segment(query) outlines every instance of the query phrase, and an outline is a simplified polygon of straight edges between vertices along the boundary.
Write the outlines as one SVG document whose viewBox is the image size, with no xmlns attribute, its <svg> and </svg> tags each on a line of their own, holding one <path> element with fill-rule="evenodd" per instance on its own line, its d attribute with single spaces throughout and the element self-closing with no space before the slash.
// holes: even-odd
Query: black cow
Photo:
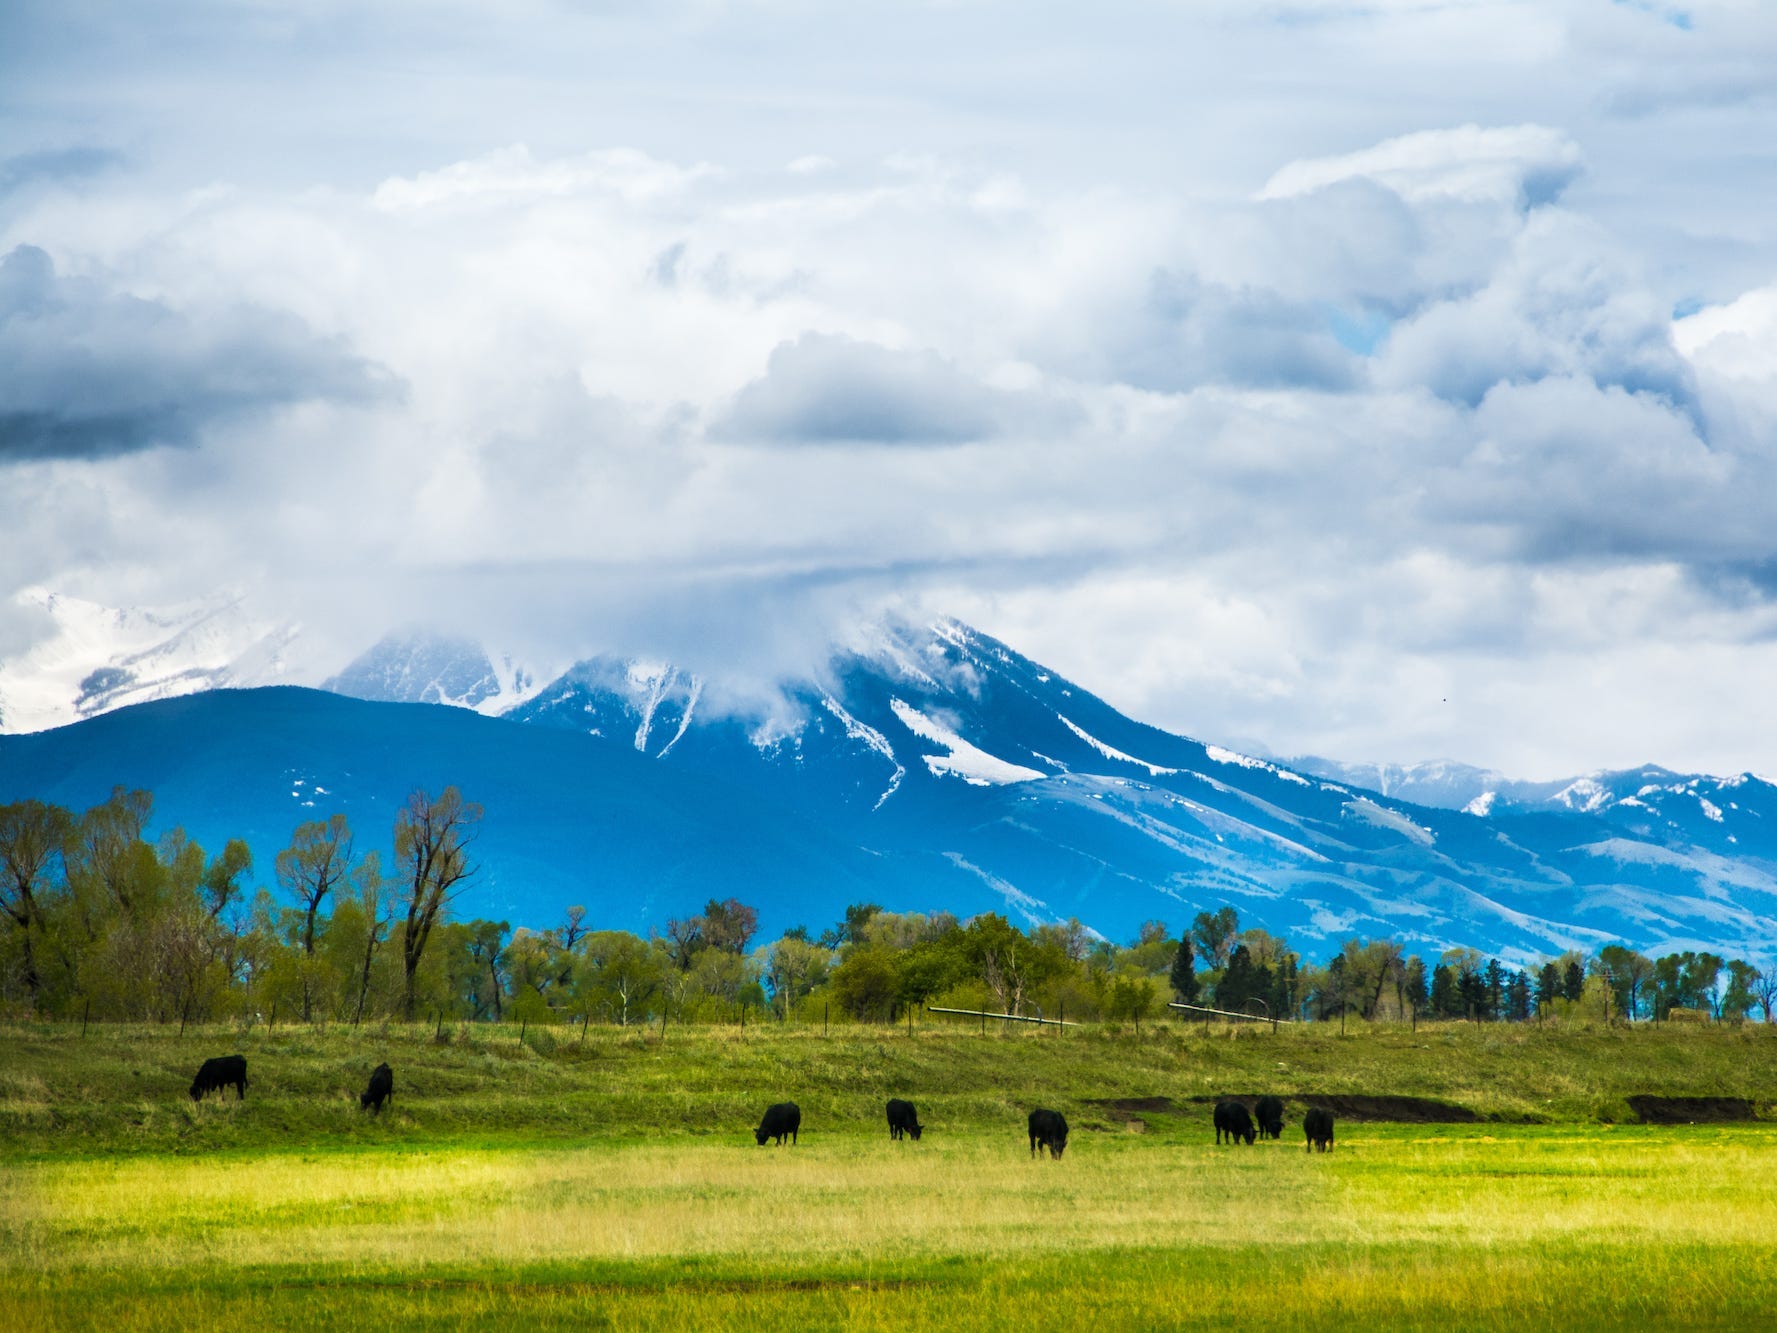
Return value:
<svg viewBox="0 0 1777 1333">
<path fill-rule="evenodd" d="M 785 1102 L 769 1107 L 755 1133 L 757 1144 L 762 1146 L 770 1139 L 775 1139 L 778 1145 L 782 1145 L 787 1136 L 794 1146 L 796 1142 L 801 1118 L 797 1104 Z"/>
<path fill-rule="evenodd" d="M 372 1073 L 367 1090 L 360 1097 L 361 1109 L 371 1109 L 379 1113 L 385 1100 L 392 1101 L 392 1071 L 386 1062 L 378 1065 Z"/>
<path fill-rule="evenodd" d="M 1254 1142 L 1256 1135 L 1251 1115 L 1243 1103 L 1235 1101 L 1222 1101 L 1215 1106 L 1213 1118 L 1218 1146 L 1224 1142 L 1223 1135 L 1227 1135 L 1227 1143 L 1233 1143 L 1243 1139 L 1249 1146 Z"/>
<path fill-rule="evenodd" d="M 1274 1096 L 1267 1096 L 1259 1098 L 1255 1108 L 1255 1117 L 1261 1138 L 1279 1139 L 1283 1123 L 1284 1109 L 1282 1100 Z"/>
<path fill-rule="evenodd" d="M 1046 1109 L 1036 1109 L 1029 1114 L 1028 1125 L 1031 1153 L 1033 1158 L 1039 1155 L 1039 1147 L 1047 1147 L 1051 1160 L 1057 1160 L 1063 1155 L 1068 1133 L 1067 1123 L 1060 1113 Z"/>
<path fill-rule="evenodd" d="M 240 1100 L 244 1100 L 247 1083 L 245 1056 L 238 1054 L 206 1059 L 192 1082 L 190 1096 L 194 1102 L 199 1101 L 212 1090 L 222 1092 L 224 1099 L 226 1087 L 231 1085 L 237 1088 Z"/>
<path fill-rule="evenodd" d="M 920 1139 L 923 1127 L 918 1123 L 916 1109 L 912 1103 L 901 1099 L 890 1099 L 886 1105 L 887 1119 L 892 1139 L 900 1139 L 904 1133 L 916 1141 Z"/>
<path fill-rule="evenodd" d="M 1323 1108 L 1309 1108 L 1304 1117 L 1304 1128 L 1307 1141 L 1304 1149 L 1315 1148 L 1321 1151 L 1331 1151 L 1334 1144 L 1334 1112 Z"/>
</svg>

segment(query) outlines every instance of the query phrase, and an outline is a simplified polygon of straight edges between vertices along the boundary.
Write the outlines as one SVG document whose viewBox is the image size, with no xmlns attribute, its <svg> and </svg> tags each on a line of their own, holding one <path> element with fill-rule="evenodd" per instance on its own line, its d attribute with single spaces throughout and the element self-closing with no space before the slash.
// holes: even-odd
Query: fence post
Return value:
<svg viewBox="0 0 1777 1333">
<path fill-rule="evenodd" d="M 523 1045 L 528 1018 L 521 1019 L 521 1032 L 518 1041 L 520 1045 Z"/>
<path fill-rule="evenodd" d="M 829 1004 L 824 1003 L 823 1008 L 823 1037 L 828 1036 Z"/>
<path fill-rule="evenodd" d="M 913 1035 L 914 1016 L 914 1006 L 909 1004 L 907 1015 L 908 1029 L 910 1039 Z"/>
<path fill-rule="evenodd" d="M 83 1012 L 82 1029 L 81 1035 L 84 1040 L 85 1034 L 86 1036 L 88 1019 L 90 1015 L 90 996 L 85 1001 Z"/>
<path fill-rule="evenodd" d="M 1058 1018 L 1057 1022 L 1058 1032 L 1058 1036 L 1061 1035 L 1065 1026 L 1065 1002 L 1061 1001 L 1058 1005 Z"/>
</svg>

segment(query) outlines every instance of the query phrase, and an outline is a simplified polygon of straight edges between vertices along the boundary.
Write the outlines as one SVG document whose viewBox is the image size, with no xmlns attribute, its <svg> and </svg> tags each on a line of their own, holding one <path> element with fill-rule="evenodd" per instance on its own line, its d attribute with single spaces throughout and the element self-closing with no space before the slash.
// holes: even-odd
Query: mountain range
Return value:
<svg viewBox="0 0 1777 1333">
<path fill-rule="evenodd" d="M 140 670 L 177 666 L 177 652 L 137 653 L 130 688 L 172 696 L 105 709 L 86 672 L 81 694 L 93 716 L 52 729 L 0 736 L 0 801 L 36 796 L 82 807 L 120 783 L 154 790 L 161 826 L 179 824 L 206 846 L 247 836 L 263 878 L 296 822 L 343 810 L 363 849 L 387 846 L 394 809 L 410 789 L 454 783 L 485 808 L 475 878 L 457 910 L 545 926 L 576 902 L 601 924 L 642 930 L 731 894 L 759 907 L 765 931 L 836 921 L 848 903 L 869 900 L 895 910 L 1001 911 L 1024 923 L 1076 918 L 1109 937 L 1127 939 L 1149 918 L 1182 927 L 1197 911 L 1226 904 L 1314 955 L 1349 935 L 1396 935 L 1419 952 L 1466 944 L 1517 962 L 1618 941 L 1646 950 L 1697 948 L 1762 959 L 1777 949 L 1777 788 L 1751 775 L 1717 778 L 1645 768 L 1551 784 L 1516 783 L 1459 765 L 1367 769 L 1318 759 L 1276 763 L 1146 726 L 1008 646 L 955 621 L 882 624 L 766 698 L 740 704 L 729 689 L 669 663 L 599 656 L 544 680 L 466 640 L 390 638 L 324 682 L 327 688 L 212 688 L 252 682 L 247 666 L 220 662 L 209 676 Z M 249 654 L 278 638 L 246 635 Z"/>
</svg>

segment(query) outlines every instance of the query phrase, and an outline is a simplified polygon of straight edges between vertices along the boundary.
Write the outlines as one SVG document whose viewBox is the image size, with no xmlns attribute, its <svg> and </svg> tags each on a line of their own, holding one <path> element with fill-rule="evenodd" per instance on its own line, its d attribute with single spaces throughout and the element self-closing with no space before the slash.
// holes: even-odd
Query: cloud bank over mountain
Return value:
<svg viewBox="0 0 1777 1333">
<path fill-rule="evenodd" d="M 112 606 L 159 606 L 246 585 L 333 670 L 388 629 L 421 623 L 562 663 L 611 645 L 768 676 L 805 667 L 843 621 L 888 605 L 953 612 L 1024 647 L 1137 714 L 1206 738 L 1363 760 L 1452 755 L 1528 777 L 1650 760 L 1727 772 L 1760 765 L 1777 731 L 1750 702 L 1776 663 L 1777 242 L 1765 197 L 1777 112 L 1758 53 L 1777 55 L 1777 17 L 1727 0 L 1687 8 L 1562 4 L 1130 6 L 1029 18 L 1001 3 L 921 8 L 740 3 L 601 13 L 543 2 L 503 19 L 482 11 L 188 3 L 148 16 L 22 3 L 0 33 L 1 126 L 19 151 L 0 168 L 0 355 L 19 370 L 0 390 L 0 655 L 27 653 L 49 629 L 13 592 L 43 586 Z"/>
</svg>

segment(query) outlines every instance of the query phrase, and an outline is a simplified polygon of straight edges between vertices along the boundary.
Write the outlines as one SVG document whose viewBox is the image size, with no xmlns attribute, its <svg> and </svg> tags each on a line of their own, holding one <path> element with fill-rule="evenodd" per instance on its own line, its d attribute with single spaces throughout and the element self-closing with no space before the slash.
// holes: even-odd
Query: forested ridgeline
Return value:
<svg viewBox="0 0 1777 1333">
<path fill-rule="evenodd" d="M 1298 1021 L 1465 1019 L 1483 1022 L 1661 1020 L 1771 1022 L 1777 1002 L 1777 971 L 1695 950 L 1650 958 L 1622 945 L 1560 955 L 1520 969 L 1460 947 L 1428 960 L 1396 938 L 1349 938 L 1312 961 L 1263 928 L 1243 928 L 1233 907 L 1201 912 L 1182 930 L 1153 920 L 1129 943 L 1107 941 L 1077 921 L 1020 928 L 998 914 L 898 913 L 859 903 L 829 927 L 796 927 L 761 943 L 755 907 L 713 896 L 701 913 L 667 920 L 647 936 L 599 928 L 577 905 L 551 926 L 453 917 L 452 902 L 478 871 L 473 844 L 484 812 L 452 786 L 437 797 L 415 790 L 400 807 L 390 831 L 389 855 L 359 848 L 344 814 L 299 824 L 265 876 L 240 839 L 211 854 L 175 829 L 150 843 L 151 794 L 121 789 L 84 813 L 33 800 L 0 806 L 0 1012 L 15 1018 L 174 1023 L 404 1020 L 634 1025 L 762 1020 L 891 1022 L 922 1006 L 1083 1021 L 1144 1022 L 1165 1013 L 1169 1000 L 1229 1013 Z"/>
</svg>

